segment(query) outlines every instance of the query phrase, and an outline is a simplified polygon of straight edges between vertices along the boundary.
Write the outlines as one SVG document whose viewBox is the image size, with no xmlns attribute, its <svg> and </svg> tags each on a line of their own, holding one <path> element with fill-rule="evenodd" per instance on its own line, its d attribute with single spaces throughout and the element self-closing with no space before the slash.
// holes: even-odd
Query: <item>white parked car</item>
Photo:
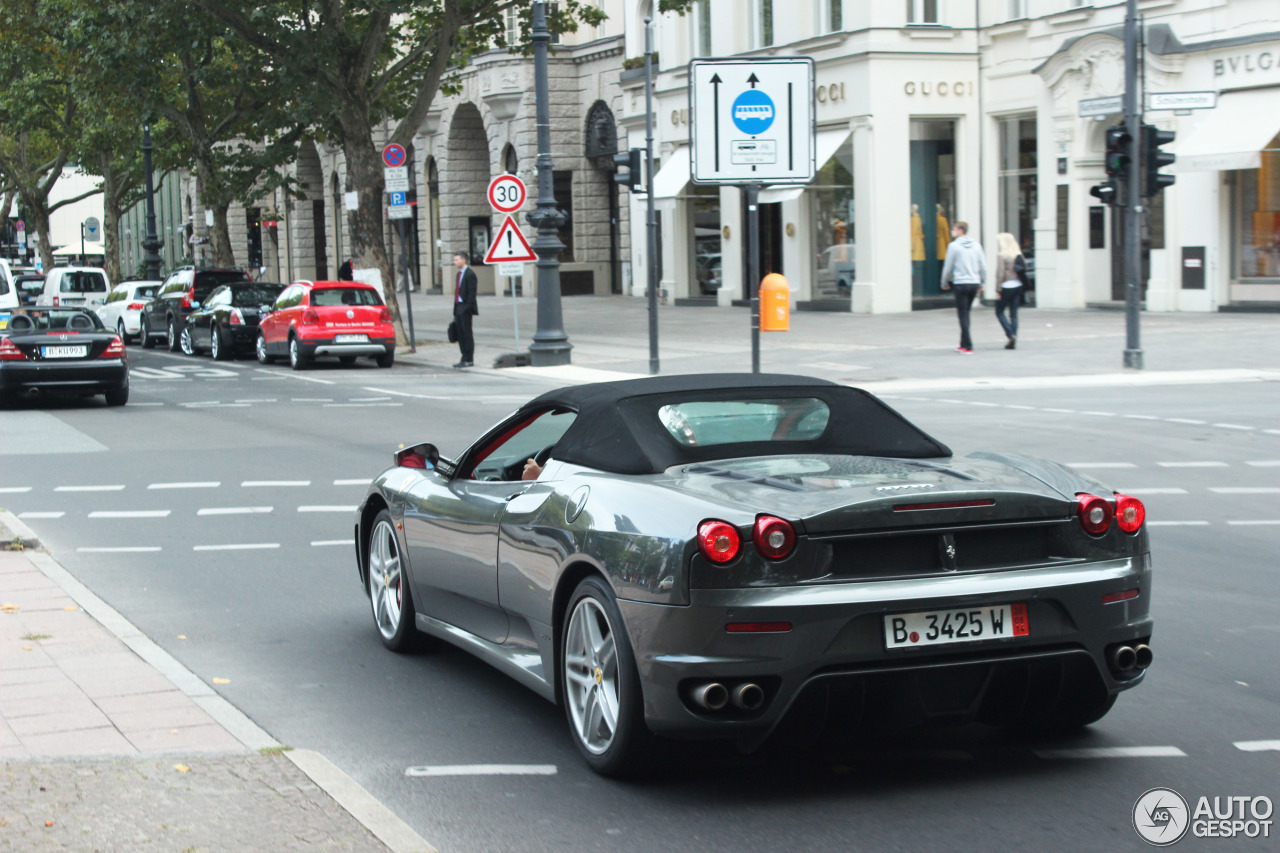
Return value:
<svg viewBox="0 0 1280 853">
<path fill-rule="evenodd" d="M 68 306 L 92 308 L 104 302 L 111 287 L 104 269 L 97 267 L 67 266 L 51 268 L 46 275 L 43 291 L 35 303 L 39 306 Z"/>
<path fill-rule="evenodd" d="M 0 313 L 6 316 L 0 319 L 7 320 L 7 315 L 12 311 L 20 307 L 20 296 L 7 261 L 0 259 Z M 1 324 L 0 328 L 5 328 Z"/>
<path fill-rule="evenodd" d="M 108 329 L 115 329 L 124 341 L 128 342 L 140 336 L 140 319 L 143 308 L 155 295 L 162 282 L 158 280 L 133 280 L 120 283 L 113 287 L 102 305 L 96 307 L 94 311 Z"/>
</svg>

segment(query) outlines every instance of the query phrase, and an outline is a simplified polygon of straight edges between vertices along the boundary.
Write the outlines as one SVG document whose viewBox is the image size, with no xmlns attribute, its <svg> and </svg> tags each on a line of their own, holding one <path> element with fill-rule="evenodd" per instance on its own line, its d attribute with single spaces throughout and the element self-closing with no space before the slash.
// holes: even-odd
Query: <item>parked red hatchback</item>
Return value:
<svg viewBox="0 0 1280 853">
<path fill-rule="evenodd" d="M 259 362 L 268 364 L 281 357 L 287 358 L 294 370 L 304 369 L 318 356 L 336 356 L 344 364 L 352 364 L 358 356 L 374 357 L 379 367 L 389 368 L 394 364 L 395 332 L 389 311 L 377 290 L 369 284 L 347 281 L 297 281 L 283 290 L 268 313 L 260 319 L 256 350 Z"/>
</svg>

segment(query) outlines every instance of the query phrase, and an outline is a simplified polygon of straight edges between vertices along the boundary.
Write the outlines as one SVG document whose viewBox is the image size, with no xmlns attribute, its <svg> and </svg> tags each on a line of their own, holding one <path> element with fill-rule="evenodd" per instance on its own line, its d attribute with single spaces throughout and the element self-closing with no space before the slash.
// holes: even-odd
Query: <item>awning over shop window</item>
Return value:
<svg viewBox="0 0 1280 853">
<path fill-rule="evenodd" d="M 1258 168 L 1261 163 L 1260 153 L 1280 131 L 1280 94 L 1273 88 L 1234 92 L 1222 95 L 1216 108 L 1198 111 L 1198 126 L 1175 141 L 1170 150 L 1177 155 L 1177 161 L 1168 168 L 1175 173 L 1248 169 Z"/>
<path fill-rule="evenodd" d="M 690 180 L 691 174 L 690 150 L 688 146 L 680 146 L 673 151 L 671 155 L 667 157 L 654 177 L 654 199 L 667 198 L 674 198 L 682 192 Z"/>
<path fill-rule="evenodd" d="M 818 130 L 815 141 L 816 169 L 820 171 L 835 154 L 849 137 L 851 131 L 847 125 L 839 128 Z M 802 194 L 805 186 L 778 186 L 766 188 L 762 191 L 759 198 L 760 203 L 774 203 L 794 200 Z"/>
</svg>

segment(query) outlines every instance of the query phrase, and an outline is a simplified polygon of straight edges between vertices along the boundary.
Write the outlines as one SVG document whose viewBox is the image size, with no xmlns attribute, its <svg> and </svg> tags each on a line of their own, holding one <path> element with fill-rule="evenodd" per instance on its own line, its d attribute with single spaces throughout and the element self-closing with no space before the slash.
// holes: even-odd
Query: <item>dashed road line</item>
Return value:
<svg viewBox="0 0 1280 853">
<path fill-rule="evenodd" d="M 96 486 L 59 486 L 54 489 L 55 492 L 97 492 L 120 491 L 125 490 L 125 485 L 100 485 Z"/>
<path fill-rule="evenodd" d="M 1186 757 L 1186 753 L 1177 747 L 1169 746 L 1138 746 L 1136 747 L 1112 747 L 1053 749 L 1037 749 L 1033 751 L 1038 757 L 1048 759 L 1098 759 L 1121 758 Z"/>
<path fill-rule="evenodd" d="M 161 546 L 122 546 L 120 547 L 80 547 L 75 550 L 79 553 L 152 553 L 161 551 Z"/>
<path fill-rule="evenodd" d="M 274 403 L 278 402 L 277 398 L 249 398 L 247 399 L 240 399 L 233 401 L 236 403 L 250 404 L 259 403 Z"/>
<path fill-rule="evenodd" d="M 1165 418 L 1165 422 L 1193 425 L 1205 425 L 1206 421 L 1192 419 L 1180 418 Z"/>
<path fill-rule="evenodd" d="M 276 549 L 280 548 L 280 543 L 241 543 L 239 544 L 209 545 L 203 545 L 193 546 L 193 551 L 219 551 L 242 550 L 255 550 Z"/>
<path fill-rule="evenodd" d="M 339 546 L 353 546 L 352 540 L 343 540 L 323 540 L 311 541 L 311 546 L 316 547 Z"/>
<path fill-rule="evenodd" d="M 33 511 L 20 513 L 16 514 L 19 519 L 56 519 L 61 518 L 65 515 L 65 511 Z"/>
<path fill-rule="evenodd" d="M 214 515 L 264 514 L 268 514 L 273 511 L 273 507 L 268 506 L 260 507 L 232 507 L 202 508 L 197 511 L 197 516 Z"/>
<path fill-rule="evenodd" d="M 1256 428 L 1252 426 L 1234 424 L 1224 423 L 1213 423 L 1212 426 L 1220 428 L 1236 430 L 1249 431 L 1255 430 Z"/>
<path fill-rule="evenodd" d="M 1233 743 L 1234 746 L 1242 751 L 1248 752 L 1271 751 L 1280 751 L 1280 740 L 1258 740 L 1256 741 L 1238 741 Z"/>
<path fill-rule="evenodd" d="M 88 515 L 89 518 L 112 518 L 116 519 L 131 518 L 161 518 L 170 516 L 171 510 L 163 510 L 105 511 L 91 511 Z"/>
<path fill-rule="evenodd" d="M 1265 526 L 1280 525 L 1280 520 L 1269 520 L 1264 519 L 1260 520 L 1229 520 L 1226 524 L 1233 526 Z"/>
<path fill-rule="evenodd" d="M 147 490 L 191 489 L 204 488 L 217 488 L 221 486 L 221 481 L 193 481 L 191 482 L 154 483 L 147 486 Z"/>
<path fill-rule="evenodd" d="M 292 398 L 290 402 L 319 403 L 326 403 L 333 402 L 333 398 Z"/>
<path fill-rule="evenodd" d="M 0 494 L 16 494 L 30 492 L 33 488 L 29 486 L 22 486 L 20 487 L 0 487 Z"/>
<path fill-rule="evenodd" d="M 241 487 L 306 487 L 311 485 L 311 480 L 278 480 L 274 481 L 266 480 L 260 481 L 242 481 Z"/>
<path fill-rule="evenodd" d="M 388 396 L 382 396 L 378 397 L 356 398 L 350 398 L 350 402 L 369 402 L 386 401 L 392 399 Z"/>
<path fill-rule="evenodd" d="M 1258 494 L 1280 494 L 1280 487 L 1210 487 L 1209 491 L 1218 494 L 1241 494 L 1245 495 Z"/>
<path fill-rule="evenodd" d="M 262 373 L 273 374 L 282 377 L 287 376 L 292 379 L 330 385 L 336 384 L 333 380 L 327 380 L 316 377 L 302 376 L 295 372 L 284 374 L 278 374 L 274 371 L 271 371 L 260 368 L 256 368 L 257 372 Z"/>
<path fill-rule="evenodd" d="M 370 479 L 339 479 L 333 481 L 333 485 L 338 486 L 368 485 L 371 481 Z"/>
<path fill-rule="evenodd" d="M 1156 466 L 1167 468 L 1208 468 L 1229 467 L 1228 463 L 1219 461 L 1172 461 L 1168 462 L 1156 462 Z"/>
<path fill-rule="evenodd" d="M 1148 520 L 1145 522 L 1148 527 L 1163 526 L 1207 526 L 1211 523 L 1206 520 L 1187 520 L 1183 521 L 1177 520 Z"/>
<path fill-rule="evenodd" d="M 1256 467 L 1280 467 L 1280 460 L 1259 460 L 1255 461 L 1247 461 L 1245 464 Z"/>
<path fill-rule="evenodd" d="M 1134 496 L 1165 495 L 1184 495 L 1188 493 L 1186 489 L 1171 487 L 1169 488 L 1156 488 L 1122 489 L 1122 493 Z"/>
<path fill-rule="evenodd" d="M 323 407 L 349 407 L 353 408 L 360 407 L 403 407 L 404 403 L 394 402 L 366 402 L 364 403 L 325 403 Z"/>
<path fill-rule="evenodd" d="M 1066 463 L 1069 467 L 1076 468 L 1115 469 L 1133 469 L 1138 467 L 1135 463 L 1125 462 L 1097 462 L 1095 463 Z"/>
<path fill-rule="evenodd" d="M 480 765 L 449 765 L 408 767 L 405 771 L 405 777 L 481 776 L 500 775 L 531 775 L 544 776 L 557 775 L 557 765 L 516 765 L 482 764 Z"/>
</svg>

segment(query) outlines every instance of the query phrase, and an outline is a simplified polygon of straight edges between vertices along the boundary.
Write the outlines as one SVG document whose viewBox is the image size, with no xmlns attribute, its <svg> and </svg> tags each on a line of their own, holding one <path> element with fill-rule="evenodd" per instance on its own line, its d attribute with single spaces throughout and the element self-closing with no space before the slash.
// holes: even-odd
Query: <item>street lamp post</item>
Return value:
<svg viewBox="0 0 1280 853">
<path fill-rule="evenodd" d="M 538 231 L 532 248 L 537 257 L 537 330 L 529 350 L 531 365 L 536 366 L 551 366 L 569 364 L 572 346 L 563 328 L 559 255 L 564 247 L 558 236 L 558 230 L 566 223 L 566 215 L 556 208 L 550 147 L 549 93 L 547 59 L 550 32 L 547 25 L 545 0 L 534 0 L 531 37 L 534 45 L 538 197 L 536 209 L 528 215 L 528 220 Z"/>
<path fill-rule="evenodd" d="M 160 278 L 161 259 L 157 252 L 165 244 L 157 237 L 153 192 L 152 145 L 149 124 L 144 124 L 142 149 L 144 160 L 146 203 L 146 231 L 143 241 L 145 274 L 147 279 L 156 280 Z"/>
</svg>

